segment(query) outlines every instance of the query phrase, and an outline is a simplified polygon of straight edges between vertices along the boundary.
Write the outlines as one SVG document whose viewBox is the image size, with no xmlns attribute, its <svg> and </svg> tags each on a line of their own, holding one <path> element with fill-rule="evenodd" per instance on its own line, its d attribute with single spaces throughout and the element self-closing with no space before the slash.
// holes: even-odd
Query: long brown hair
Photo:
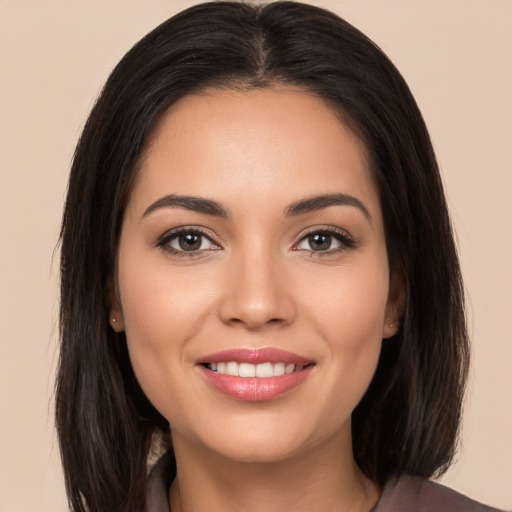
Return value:
<svg viewBox="0 0 512 512">
<path fill-rule="evenodd" d="M 320 8 L 287 1 L 260 6 L 234 2 L 210 2 L 187 9 L 156 28 L 132 48 L 112 72 L 85 125 L 74 155 L 62 225 L 60 334 L 61 346 L 56 392 L 56 420 L 70 506 L 75 511 L 139 511 L 143 508 L 146 459 L 154 430 L 168 431 L 168 424 L 147 399 L 136 381 L 128 356 L 124 334 L 117 335 L 108 324 L 108 297 L 114 271 L 122 218 L 141 155 L 157 121 L 179 98 L 205 87 L 251 89 L 281 83 L 298 86 L 323 98 L 364 142 L 380 192 L 391 270 L 400 274 L 406 290 L 406 302 L 400 332 L 384 344 L 377 372 L 364 398 L 353 413 L 353 439 L 355 459 L 368 477 L 382 484 L 391 475 L 406 473 L 428 477 L 445 471 L 454 453 L 468 362 L 468 342 L 465 324 L 463 289 L 457 255 L 437 164 L 425 124 L 409 89 L 395 67 L 371 40 L 338 16 Z"/>
</svg>

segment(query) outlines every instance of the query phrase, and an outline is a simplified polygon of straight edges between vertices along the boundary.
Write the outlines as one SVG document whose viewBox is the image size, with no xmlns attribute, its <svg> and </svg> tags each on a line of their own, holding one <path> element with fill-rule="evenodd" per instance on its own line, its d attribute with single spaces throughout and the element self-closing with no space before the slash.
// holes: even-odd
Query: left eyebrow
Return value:
<svg viewBox="0 0 512 512">
<path fill-rule="evenodd" d="M 170 194 L 159 199 L 149 206 L 143 213 L 142 217 L 145 217 L 154 211 L 163 208 L 175 207 L 189 210 L 204 214 L 225 218 L 228 218 L 228 212 L 224 207 L 215 201 L 199 197 Z"/>
<path fill-rule="evenodd" d="M 314 196 L 300 200 L 292 204 L 286 209 L 285 214 L 286 217 L 296 216 L 324 209 L 333 206 L 348 206 L 357 208 L 362 212 L 369 222 L 371 222 L 372 218 L 368 210 L 362 201 L 353 196 L 341 193 L 337 193 L 335 194 L 329 194 Z"/>
</svg>

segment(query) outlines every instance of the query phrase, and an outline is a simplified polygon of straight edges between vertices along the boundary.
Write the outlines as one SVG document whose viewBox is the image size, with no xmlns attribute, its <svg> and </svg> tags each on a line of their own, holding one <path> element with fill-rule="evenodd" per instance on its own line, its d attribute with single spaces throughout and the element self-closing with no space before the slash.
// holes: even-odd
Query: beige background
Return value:
<svg viewBox="0 0 512 512">
<path fill-rule="evenodd" d="M 53 429 L 51 398 L 56 351 L 57 271 L 58 253 L 55 249 L 70 159 L 83 122 L 110 69 L 134 42 L 170 15 L 192 3 L 188 1 L 94 1 L 72 0 L 48 1 L 0 0 L 0 380 L 0 512 L 35 511 L 58 512 L 67 510 Z M 463 432 L 463 444 L 458 461 L 443 480 L 453 487 L 496 506 L 512 508 L 512 339 L 509 326 L 512 313 L 512 212 L 510 195 L 512 191 L 512 75 L 510 66 L 512 6 L 511 0 L 323 0 L 315 3 L 334 9 L 376 41 L 387 52 L 408 81 L 429 125 L 444 175 L 448 197 L 458 234 L 469 301 L 469 317 L 474 347 L 474 361 Z"/>
</svg>

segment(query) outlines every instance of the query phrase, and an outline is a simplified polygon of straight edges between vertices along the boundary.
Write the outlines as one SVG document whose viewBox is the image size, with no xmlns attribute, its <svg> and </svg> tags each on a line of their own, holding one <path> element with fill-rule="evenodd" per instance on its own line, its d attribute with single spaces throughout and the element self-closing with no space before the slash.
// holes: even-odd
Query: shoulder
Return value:
<svg viewBox="0 0 512 512">
<path fill-rule="evenodd" d="M 385 486 L 380 500 L 371 512 L 408 512 L 412 510 L 418 512 L 500 512 L 499 510 L 479 503 L 441 484 L 422 478 L 403 475 L 402 477 L 389 480 Z"/>
</svg>

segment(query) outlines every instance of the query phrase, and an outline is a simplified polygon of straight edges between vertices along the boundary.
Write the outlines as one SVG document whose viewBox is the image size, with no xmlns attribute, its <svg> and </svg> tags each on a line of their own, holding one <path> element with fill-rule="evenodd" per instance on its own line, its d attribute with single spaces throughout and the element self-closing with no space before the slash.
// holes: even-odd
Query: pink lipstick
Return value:
<svg viewBox="0 0 512 512">
<path fill-rule="evenodd" d="M 236 349 L 219 352 L 206 356 L 198 361 L 199 367 L 208 382 L 218 390 L 235 399 L 251 401 L 262 401 L 276 398 L 293 389 L 305 380 L 314 366 L 314 362 L 296 354 L 279 349 L 271 348 L 263 348 L 261 349 Z"/>
</svg>

